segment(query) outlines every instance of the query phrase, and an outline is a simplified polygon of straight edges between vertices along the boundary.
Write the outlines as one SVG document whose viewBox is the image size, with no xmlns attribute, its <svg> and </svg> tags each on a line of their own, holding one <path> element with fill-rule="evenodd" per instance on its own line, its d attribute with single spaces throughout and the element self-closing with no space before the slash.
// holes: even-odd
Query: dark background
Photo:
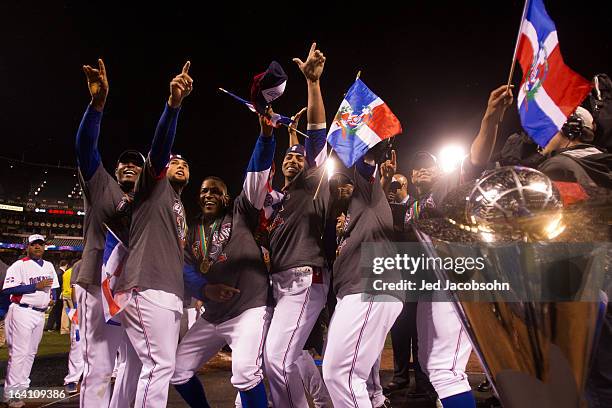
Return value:
<svg viewBox="0 0 612 408">
<path fill-rule="evenodd" d="M 111 171 L 118 153 L 129 147 L 146 152 L 168 93 L 168 83 L 189 58 L 195 89 L 183 105 L 174 150 L 190 159 L 193 179 L 184 197 L 189 209 L 202 176 L 213 174 L 225 178 L 236 196 L 258 131 L 257 117 L 216 89 L 220 86 L 246 97 L 252 75 L 264 70 L 272 59 L 279 61 L 289 76 L 286 92 L 275 105 L 275 110 L 289 116 L 306 104 L 306 85 L 291 57 L 305 58 L 311 42 L 315 39 L 327 58 L 322 85 L 329 123 L 359 69 L 365 83 L 389 105 L 401 121 L 405 133 L 398 138 L 399 171 L 407 165 L 411 152 L 425 147 L 436 154 L 444 143 L 461 143 L 467 149 L 478 129 L 490 91 L 507 80 L 523 4 L 520 0 L 499 1 L 399 6 L 396 2 L 280 4 L 265 3 L 193 4 L 130 6 L 117 2 L 5 2 L 0 7 L 0 120 L 1 156 L 34 162 L 75 166 L 74 137 L 89 96 L 81 66 L 105 59 L 111 89 L 103 121 L 100 148 L 105 165 Z M 560 45 L 566 63 L 588 79 L 598 72 L 611 72 L 610 43 L 612 22 L 606 1 L 562 2 L 547 0 L 547 10 L 557 26 Z M 505 117 L 502 136 L 518 129 L 518 117 L 514 106 Z M 277 162 L 287 146 L 286 132 L 280 129 Z M 517 86 L 522 74 L 518 65 L 513 82 Z"/>
</svg>

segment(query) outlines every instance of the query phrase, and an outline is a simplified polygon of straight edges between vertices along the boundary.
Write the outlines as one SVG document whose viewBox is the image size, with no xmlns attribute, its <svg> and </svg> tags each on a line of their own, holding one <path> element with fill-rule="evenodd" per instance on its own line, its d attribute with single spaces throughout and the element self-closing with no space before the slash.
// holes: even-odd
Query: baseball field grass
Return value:
<svg viewBox="0 0 612 408">
<path fill-rule="evenodd" d="M 62 335 L 57 332 L 44 332 L 43 336 L 38 349 L 37 357 L 60 354 L 68 354 L 70 347 L 70 340 L 69 335 L 66 334 Z M 8 361 L 8 350 L 5 343 L 0 349 L 0 361 Z"/>
</svg>

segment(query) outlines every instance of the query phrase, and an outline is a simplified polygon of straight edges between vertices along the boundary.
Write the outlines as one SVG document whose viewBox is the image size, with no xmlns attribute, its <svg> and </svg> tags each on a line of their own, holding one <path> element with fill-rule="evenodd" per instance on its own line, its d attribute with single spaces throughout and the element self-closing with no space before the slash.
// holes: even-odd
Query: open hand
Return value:
<svg viewBox="0 0 612 408">
<path fill-rule="evenodd" d="M 98 69 L 94 68 L 89 65 L 84 65 L 83 67 L 87 80 L 89 91 L 92 98 L 91 105 L 99 112 L 103 111 L 106 100 L 109 90 L 109 86 L 104 63 L 102 59 L 98 59 Z"/>
<path fill-rule="evenodd" d="M 36 283 L 36 289 L 39 290 L 44 290 L 51 287 L 53 283 L 53 279 L 52 278 L 48 278 Z"/>
</svg>

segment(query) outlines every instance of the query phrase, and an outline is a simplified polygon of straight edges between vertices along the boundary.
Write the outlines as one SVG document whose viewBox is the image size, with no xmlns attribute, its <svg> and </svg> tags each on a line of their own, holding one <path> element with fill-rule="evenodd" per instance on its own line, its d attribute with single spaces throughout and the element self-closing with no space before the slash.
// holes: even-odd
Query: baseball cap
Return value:
<svg viewBox="0 0 612 408">
<path fill-rule="evenodd" d="M 288 148 L 285 154 L 286 155 L 290 153 L 298 154 L 304 156 L 305 156 L 305 148 L 303 145 L 299 144 L 296 144 Z"/>
<path fill-rule="evenodd" d="M 588 128 L 592 130 L 593 130 L 593 117 L 590 112 L 586 109 L 580 106 L 578 106 L 575 111 L 574 114 L 579 118 L 582 120 L 584 127 Z"/>
<path fill-rule="evenodd" d="M 414 154 L 411 164 L 411 168 L 416 170 L 424 168 L 428 168 L 436 165 L 437 161 L 436 157 L 430 153 L 425 151 L 419 151 Z"/>
<path fill-rule="evenodd" d="M 272 61 L 266 70 L 266 71 L 255 76 L 251 85 L 250 98 L 257 112 L 264 115 L 267 105 L 282 95 L 285 89 L 287 78 L 286 74 L 278 62 Z"/>
<path fill-rule="evenodd" d="M 145 160 L 144 156 L 136 150 L 128 149 L 121 153 L 118 159 L 117 164 L 122 163 L 132 163 L 140 167 L 143 167 Z"/>
<path fill-rule="evenodd" d="M 182 160 L 188 163 L 188 161 L 184 156 L 180 154 L 172 153 L 169 160 L 178 159 Z"/>
<path fill-rule="evenodd" d="M 42 241 L 44 244 L 45 240 L 45 237 L 39 234 L 33 234 L 28 237 L 28 243 L 31 244 L 38 241 Z"/>
</svg>

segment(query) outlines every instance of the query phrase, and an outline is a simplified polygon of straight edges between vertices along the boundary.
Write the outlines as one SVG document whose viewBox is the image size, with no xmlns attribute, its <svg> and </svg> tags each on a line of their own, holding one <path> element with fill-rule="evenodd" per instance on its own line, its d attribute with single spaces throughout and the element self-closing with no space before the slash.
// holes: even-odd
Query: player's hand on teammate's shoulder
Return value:
<svg viewBox="0 0 612 408">
<path fill-rule="evenodd" d="M 188 60 L 183 67 L 181 73 L 173 78 L 170 83 L 170 96 L 168 101 L 168 105 L 173 108 L 177 108 L 181 106 L 183 99 L 188 96 L 191 92 L 193 88 L 193 80 L 188 74 L 191 64 Z"/>
<path fill-rule="evenodd" d="M 105 66 L 102 59 L 98 59 L 98 68 L 94 68 L 89 65 L 84 65 L 83 67 L 87 80 L 88 86 L 92 99 L 91 104 L 94 109 L 102 113 L 109 90 L 109 86 Z"/>
<path fill-rule="evenodd" d="M 205 297 L 213 301 L 218 302 L 225 302 L 231 300 L 233 296 L 239 294 L 240 290 L 230 286 L 223 284 L 209 284 L 204 285 L 204 293 Z"/>
<path fill-rule="evenodd" d="M 51 287 L 53 283 L 53 279 L 52 278 L 48 278 L 36 283 L 36 289 L 39 290 L 44 290 Z"/>
</svg>

